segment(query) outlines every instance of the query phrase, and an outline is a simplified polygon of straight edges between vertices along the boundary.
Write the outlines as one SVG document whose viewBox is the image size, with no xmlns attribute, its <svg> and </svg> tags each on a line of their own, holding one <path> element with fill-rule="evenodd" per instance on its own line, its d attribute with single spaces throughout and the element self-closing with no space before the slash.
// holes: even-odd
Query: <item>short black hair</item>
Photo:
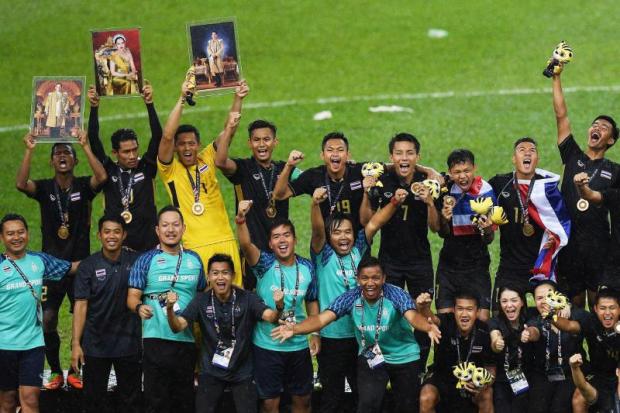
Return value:
<svg viewBox="0 0 620 413">
<path fill-rule="evenodd" d="M 369 256 L 363 258 L 359 264 L 357 268 L 357 271 L 356 276 L 360 276 L 359 275 L 363 269 L 368 268 L 379 267 L 381 271 L 385 278 L 385 271 L 383 266 L 379 259 L 375 257 L 369 255 Z"/>
<path fill-rule="evenodd" d="M 326 221 L 325 226 L 326 232 L 330 237 L 332 232 L 340 227 L 345 220 L 350 222 L 353 229 L 354 223 L 351 215 L 336 211 L 329 216 Z"/>
<path fill-rule="evenodd" d="M 180 134 L 185 133 L 193 132 L 195 135 L 197 142 L 200 143 L 200 134 L 198 130 L 195 126 L 187 124 L 183 124 L 178 127 L 175 133 L 174 138 L 174 140 L 175 144 Z"/>
<path fill-rule="evenodd" d="M 456 301 L 459 299 L 471 300 L 475 301 L 476 307 L 480 308 L 480 299 L 478 295 L 478 294 L 471 290 L 464 288 L 458 291 L 457 291 L 455 295 L 454 296 L 454 306 L 456 306 Z"/>
<path fill-rule="evenodd" d="M 211 268 L 213 263 L 218 263 L 223 262 L 228 264 L 230 269 L 233 273 L 235 273 L 235 269 L 233 260 L 231 256 L 227 254 L 221 253 L 215 253 L 209 258 L 207 268 L 207 272 L 209 272 Z"/>
<path fill-rule="evenodd" d="M 619 134 L 619 130 L 617 126 L 616 122 L 611 116 L 605 115 L 599 115 L 594 119 L 592 123 L 596 122 L 598 120 L 604 120 L 608 122 L 612 125 L 612 136 L 614 139 L 614 143 L 608 145 L 608 149 L 609 148 L 614 145 L 617 140 L 618 140 Z"/>
<path fill-rule="evenodd" d="M 8 213 L 4 215 L 0 221 L 0 233 L 3 232 L 4 226 L 5 223 L 9 221 L 21 221 L 23 224 L 26 230 L 28 230 L 28 225 L 26 220 L 22 215 L 14 213 Z"/>
<path fill-rule="evenodd" d="M 69 148 L 75 160 L 77 160 L 77 154 L 72 144 L 67 142 L 57 142 L 52 145 L 51 149 L 50 158 L 53 158 L 56 147 L 61 146 L 65 146 Z"/>
<path fill-rule="evenodd" d="M 275 137 L 277 133 L 277 130 L 276 125 L 266 120 L 258 119 L 250 123 L 248 127 L 248 137 L 251 137 L 253 131 L 257 129 L 265 128 L 269 128 L 273 133 L 274 137 Z"/>
<path fill-rule="evenodd" d="M 120 215 L 108 214 L 106 214 L 101 217 L 98 221 L 98 231 L 101 232 L 104 223 L 107 222 L 112 222 L 120 224 L 123 229 L 123 231 L 126 231 L 126 227 L 127 225 L 124 220 Z"/>
<path fill-rule="evenodd" d="M 392 137 L 388 145 L 390 155 L 392 153 L 396 142 L 408 142 L 413 143 L 417 154 L 418 153 L 419 155 L 421 146 L 417 138 L 413 135 L 405 132 L 401 132 Z"/>
<path fill-rule="evenodd" d="M 289 228 L 294 238 L 296 238 L 296 233 L 294 224 L 287 218 L 279 217 L 275 219 L 274 219 L 272 223 L 269 228 L 269 236 L 270 238 L 274 229 L 280 226 L 284 226 Z"/>
<path fill-rule="evenodd" d="M 545 279 L 541 280 L 534 280 L 533 284 L 533 288 L 532 291 L 535 292 L 535 290 L 539 287 L 544 285 L 548 285 L 550 287 L 555 291 L 557 291 L 558 287 L 557 283 L 549 279 Z"/>
<path fill-rule="evenodd" d="M 603 287 L 599 288 L 594 300 L 594 305 L 598 305 L 599 301 L 602 299 L 612 299 L 616 301 L 616 303 L 620 304 L 619 292 L 617 290 L 603 286 Z"/>
<path fill-rule="evenodd" d="M 321 146 L 321 150 L 323 151 L 328 141 L 333 139 L 334 140 L 341 140 L 345 143 L 345 147 L 348 152 L 349 148 L 349 144 L 348 140 L 345 135 L 341 132 L 335 131 L 336 132 L 331 132 L 325 135 L 322 140 Z"/>
<path fill-rule="evenodd" d="M 133 129 L 126 128 L 122 128 L 115 131 L 111 136 L 112 149 L 116 150 L 120 149 L 120 143 L 124 141 L 129 141 L 133 140 L 138 142 L 138 137 L 136 133 Z"/>
<path fill-rule="evenodd" d="M 473 165 L 475 165 L 475 158 L 473 152 L 467 149 L 462 148 L 458 149 L 452 151 L 449 155 L 447 159 L 447 165 L 449 169 L 458 164 L 470 162 Z"/>
<path fill-rule="evenodd" d="M 184 223 L 184 218 L 180 210 L 180 209 L 175 206 L 171 205 L 167 205 L 160 209 L 157 215 L 157 220 L 159 224 L 160 218 L 164 213 L 169 212 L 174 212 L 178 213 L 181 219 L 181 222 Z"/>
<path fill-rule="evenodd" d="M 517 149 L 515 148 L 520 144 L 525 142 L 530 143 L 531 143 L 535 146 L 537 146 L 537 143 L 533 138 L 529 137 L 526 136 L 518 139 L 514 142 L 513 149 Z"/>
</svg>

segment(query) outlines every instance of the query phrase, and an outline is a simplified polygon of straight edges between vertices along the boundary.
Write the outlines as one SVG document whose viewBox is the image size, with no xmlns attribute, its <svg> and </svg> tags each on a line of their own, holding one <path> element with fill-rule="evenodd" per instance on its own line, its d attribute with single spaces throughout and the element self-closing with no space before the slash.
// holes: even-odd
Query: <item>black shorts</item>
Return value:
<svg viewBox="0 0 620 413">
<path fill-rule="evenodd" d="M 386 282 L 404 288 L 406 287 L 410 295 L 413 299 L 424 292 L 430 293 L 432 297 L 434 294 L 434 278 L 432 266 L 432 262 L 427 265 L 418 265 L 407 268 L 391 265 L 387 262 L 382 264 L 386 274 Z"/>
<path fill-rule="evenodd" d="M 498 298 L 499 290 L 504 287 L 508 287 L 525 295 L 533 290 L 533 286 L 528 279 L 532 276 L 527 272 L 518 273 L 498 272 L 494 282 L 493 295 L 491 301 L 493 311 L 499 311 Z"/>
<path fill-rule="evenodd" d="M 463 289 L 475 293 L 478 297 L 481 309 L 490 310 L 491 288 L 490 274 L 487 266 L 482 266 L 478 268 L 465 269 L 439 264 L 437 271 L 437 279 L 435 291 L 436 295 L 436 305 L 437 309 L 453 308 L 454 304 L 454 297 L 456 293 Z"/>
<path fill-rule="evenodd" d="M 74 297 L 74 289 L 73 284 L 74 280 L 74 276 L 67 276 L 59 281 L 50 281 L 44 280 L 43 284 L 42 303 L 42 307 L 43 311 L 51 311 L 58 312 L 66 294 L 69 298 L 70 302 L 70 312 L 73 313 Z"/>
<path fill-rule="evenodd" d="M 600 288 L 603 287 L 614 289 L 616 291 L 620 291 L 620 274 L 618 271 L 618 267 L 613 268 L 609 267 L 604 270 L 602 277 L 599 280 L 599 284 L 596 291 Z"/>
<path fill-rule="evenodd" d="M 422 390 L 425 385 L 432 385 L 437 388 L 439 395 L 439 403 L 436 407 L 437 411 L 450 412 L 460 412 L 473 413 L 478 411 L 477 407 L 474 403 L 472 397 L 467 393 L 456 388 L 456 383 L 452 380 L 447 380 L 440 375 L 434 372 L 432 366 L 430 366 L 422 384 Z"/>
<path fill-rule="evenodd" d="M 594 404 L 589 406 L 589 412 L 604 412 L 613 411 L 615 403 L 615 393 L 616 395 L 618 381 L 614 374 L 610 376 L 597 372 L 587 375 L 586 379 L 597 391 L 597 398 Z"/>
<path fill-rule="evenodd" d="M 310 394 L 313 389 L 313 371 L 312 362 L 309 349 L 288 352 L 267 350 L 254 345 L 253 347 L 254 365 L 254 376 L 260 400 L 278 398 L 285 389 L 290 395 L 297 396 L 302 396 Z"/>
<path fill-rule="evenodd" d="M 42 376 L 44 365 L 45 354 L 43 346 L 27 350 L 0 350 L 0 391 L 9 391 L 16 390 L 21 386 L 26 386 L 41 387 L 42 383 Z"/>
<path fill-rule="evenodd" d="M 607 256 L 606 257 L 607 246 L 594 244 L 586 248 L 581 248 L 575 245 L 570 245 L 561 250 L 559 254 L 557 267 L 558 277 L 562 290 L 566 291 L 569 298 L 572 298 L 587 290 L 596 291 L 600 283 L 604 270 L 604 266 Z"/>
</svg>

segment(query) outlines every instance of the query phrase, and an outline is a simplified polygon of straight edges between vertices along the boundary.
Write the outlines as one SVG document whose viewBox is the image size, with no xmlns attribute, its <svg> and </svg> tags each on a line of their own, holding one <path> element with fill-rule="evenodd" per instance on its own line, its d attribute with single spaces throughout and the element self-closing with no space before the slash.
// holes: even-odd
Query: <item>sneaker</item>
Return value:
<svg viewBox="0 0 620 413">
<path fill-rule="evenodd" d="M 72 373 L 67 375 L 67 383 L 73 388 L 78 390 L 82 390 L 83 386 L 82 379 L 79 374 L 75 373 Z"/>
<path fill-rule="evenodd" d="M 50 390 L 57 390 L 63 387 L 64 385 L 64 378 L 62 373 L 51 373 L 49 377 L 48 381 L 44 386 L 45 389 Z"/>
</svg>

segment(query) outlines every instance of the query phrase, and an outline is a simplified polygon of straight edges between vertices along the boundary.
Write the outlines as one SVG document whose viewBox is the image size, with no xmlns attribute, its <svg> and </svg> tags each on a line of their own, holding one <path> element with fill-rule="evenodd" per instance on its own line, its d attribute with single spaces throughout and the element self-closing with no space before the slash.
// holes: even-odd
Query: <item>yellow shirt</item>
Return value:
<svg viewBox="0 0 620 413">
<path fill-rule="evenodd" d="M 173 204 L 178 207 L 183 215 L 186 229 L 183 239 L 183 245 L 190 249 L 234 239 L 224 202 L 216 175 L 215 156 L 216 152 L 213 142 L 199 153 L 197 165 L 200 172 L 200 186 L 199 200 L 204 206 L 204 214 L 196 215 L 191 211 L 194 203 L 194 194 L 188 174 L 196 181 L 196 165 L 186 168 L 175 156 L 170 164 L 165 164 L 158 160 L 158 170 Z"/>
</svg>

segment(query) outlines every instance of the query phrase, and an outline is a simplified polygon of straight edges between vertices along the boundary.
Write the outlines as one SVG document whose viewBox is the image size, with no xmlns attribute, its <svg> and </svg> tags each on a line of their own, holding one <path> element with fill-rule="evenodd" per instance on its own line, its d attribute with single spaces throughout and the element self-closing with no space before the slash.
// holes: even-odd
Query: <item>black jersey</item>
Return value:
<svg viewBox="0 0 620 413">
<path fill-rule="evenodd" d="M 607 159 L 592 160 L 582 151 L 571 134 L 559 146 L 562 161 L 565 166 L 561 188 L 562 193 L 570 214 L 572 223 L 569 243 L 565 250 L 570 251 L 574 248 L 586 248 L 595 247 L 605 254 L 610 235 L 607 207 L 591 205 L 586 211 L 579 211 L 576 206 L 580 196 L 578 191 L 573 181 L 573 177 L 578 173 L 585 172 L 591 177 L 589 185 L 593 190 L 600 191 L 606 189 L 617 183 L 620 172 L 619 165 Z"/>
<path fill-rule="evenodd" d="M 432 265 L 430 246 L 428 239 L 427 205 L 418 197 L 410 193 L 393 216 L 381 229 L 381 241 L 379 253 L 379 258 L 382 263 L 402 268 L 409 268 L 423 264 Z M 384 187 L 377 187 L 378 195 L 370 201 L 374 210 L 390 202 L 397 189 L 401 188 L 409 191 L 410 185 L 404 182 L 394 172 L 389 172 L 381 176 L 380 181 Z M 427 178 L 425 174 L 416 172 L 412 181 L 421 181 Z"/>
<path fill-rule="evenodd" d="M 495 176 L 488 181 L 493 188 L 498 203 L 504 210 L 509 223 L 500 226 L 500 261 L 497 273 L 528 273 L 532 269 L 539 254 L 539 250 L 544 231 L 533 219 L 529 220 L 535 231 L 532 236 L 526 236 L 523 232 L 524 219 L 521 205 L 518 199 L 512 172 Z M 537 174 L 535 178 L 543 178 Z"/>
<path fill-rule="evenodd" d="M 514 329 L 507 321 L 499 317 L 495 317 L 489 320 L 488 326 L 489 332 L 497 330 L 501 333 L 505 343 L 504 350 L 498 353 L 493 352 L 496 368 L 496 381 L 505 383 L 508 381 L 506 373 L 506 365 L 509 370 L 520 369 L 526 374 L 533 369 L 533 349 L 531 343 L 522 343 L 520 338 L 523 330 L 523 325 L 520 321 L 518 328 Z M 527 320 L 524 316 L 522 321 Z M 521 311 L 525 311 L 524 307 Z"/>
<path fill-rule="evenodd" d="M 608 251 L 605 267 L 605 274 L 617 279 L 617 283 L 616 284 L 620 283 L 620 188 L 612 188 L 607 190 L 601 191 L 604 205 L 609 209 L 611 220 L 611 240 Z M 613 286 L 617 288 L 617 285 Z"/>
<path fill-rule="evenodd" d="M 272 223 L 276 218 L 289 218 L 289 200 L 275 201 L 276 215 L 269 218 L 267 211 L 274 186 L 286 163 L 282 161 L 274 161 L 269 169 L 263 167 L 253 158 L 246 159 L 234 159 L 237 168 L 234 174 L 226 177 L 234 186 L 235 191 L 236 207 L 241 200 L 253 200 L 253 205 L 246 217 L 249 231 L 253 243 L 261 250 L 268 250 L 269 230 Z M 299 171 L 296 167 L 291 174 L 289 180 L 292 181 L 299 175 Z"/>
<path fill-rule="evenodd" d="M 439 328 L 442 336 L 439 345 L 435 345 L 433 371 L 437 374 L 444 380 L 455 386 L 457 381 L 456 377 L 452 373 L 454 367 L 461 362 L 473 362 L 478 367 L 487 367 L 495 365 L 494 358 L 490 346 L 490 337 L 487 326 L 479 320 L 475 320 L 475 325 L 468 337 L 462 337 L 458 329 L 455 318 L 454 313 L 438 314 L 441 323 Z"/>
<path fill-rule="evenodd" d="M 328 200 L 320 204 L 321 213 L 325 221 L 334 210 L 351 216 L 354 224 L 354 232 L 357 233 L 362 227 L 360 220 L 360 209 L 363 197 L 363 189 L 361 171 L 363 163 L 347 163 L 344 177 L 339 181 L 335 181 L 330 178 L 327 172 L 327 167 L 323 165 L 306 170 L 294 181 L 289 184 L 294 196 L 305 194 L 312 195 L 315 189 L 321 187 L 326 187 L 329 192 Z"/>
<path fill-rule="evenodd" d="M 61 190 L 54 179 L 34 180 L 36 189 L 34 195 L 27 195 L 39 202 L 41 221 L 42 243 L 42 251 L 58 258 L 70 261 L 78 261 L 90 256 L 90 234 L 92 201 L 97 192 L 91 188 L 90 183 L 91 177 L 86 176 L 82 177 L 74 177 L 71 186 L 65 190 Z M 63 213 L 67 218 L 69 236 L 65 239 L 59 238 L 59 229 L 63 223 Z"/>
<path fill-rule="evenodd" d="M 154 193 L 154 183 L 157 173 L 157 153 L 162 134 L 162 129 L 153 104 L 147 104 L 151 136 L 147 150 L 139 160 L 135 169 L 124 170 L 105 153 L 104 148 L 99 137 L 98 107 L 91 107 L 88 125 L 89 135 L 92 150 L 95 155 L 102 163 L 108 175 L 108 179 L 103 187 L 105 211 L 106 215 L 120 215 L 124 208 L 122 201 L 123 196 L 121 191 L 129 193 L 128 206 L 133 219 L 127 226 L 127 236 L 123 244 L 137 251 L 144 251 L 154 248 L 158 241 L 155 231 L 157 223 L 157 214 Z"/>
</svg>

